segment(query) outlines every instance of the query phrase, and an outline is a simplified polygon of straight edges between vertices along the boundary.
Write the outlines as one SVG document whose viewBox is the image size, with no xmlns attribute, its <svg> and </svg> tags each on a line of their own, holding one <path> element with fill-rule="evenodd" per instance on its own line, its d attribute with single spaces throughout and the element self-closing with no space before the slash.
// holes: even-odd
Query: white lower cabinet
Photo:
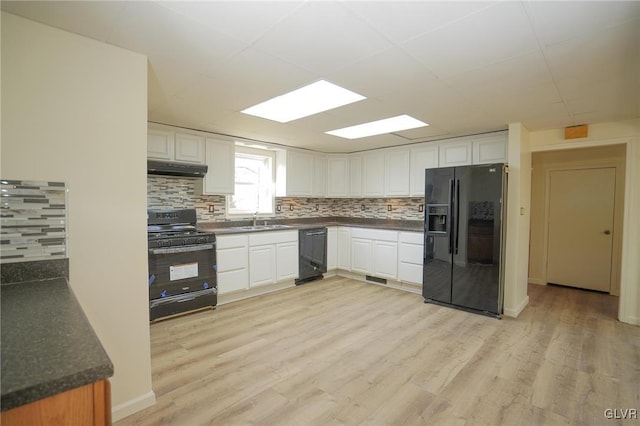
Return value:
<svg viewBox="0 0 640 426">
<path fill-rule="evenodd" d="M 398 239 L 399 243 L 398 260 L 398 280 L 415 284 L 422 284 L 423 278 L 423 258 L 424 234 L 419 232 L 400 232 Z"/>
<path fill-rule="evenodd" d="M 250 287 L 269 284 L 276 282 L 276 249 L 275 245 L 259 245 L 261 246 L 249 247 L 249 269 Z"/>
<path fill-rule="evenodd" d="M 249 286 L 252 287 L 274 283 L 288 279 L 294 279 L 298 277 L 298 231 L 280 231 L 276 232 L 262 232 L 249 234 Z"/>
<path fill-rule="evenodd" d="M 280 243 L 276 245 L 276 281 L 281 281 L 289 279 L 296 279 L 298 276 L 299 263 L 298 254 L 298 241 L 293 241 L 295 242 Z"/>
<path fill-rule="evenodd" d="M 397 242 L 385 241 L 373 241 L 373 256 L 374 262 L 373 275 L 377 277 L 392 279 L 397 279 L 397 269 L 398 247 Z"/>
<path fill-rule="evenodd" d="M 372 241 L 368 239 L 364 239 L 352 237 L 351 240 L 351 271 L 365 274 L 369 274 L 371 270 Z"/>
<path fill-rule="evenodd" d="M 338 265 L 338 227 L 327 227 L 327 270 L 329 271 L 337 269 Z"/>
<path fill-rule="evenodd" d="M 398 235 L 397 231 L 393 231 L 365 228 L 351 228 L 351 271 L 386 279 L 397 279 L 398 239 Z"/>
<path fill-rule="evenodd" d="M 337 233 L 338 257 L 337 261 L 338 263 L 337 267 L 342 270 L 351 271 L 351 242 L 350 227 L 338 227 Z"/>
<path fill-rule="evenodd" d="M 237 235 L 217 236 L 216 242 L 217 252 L 217 270 L 218 290 L 219 294 L 224 294 L 249 288 L 249 276 L 248 237 L 245 233 L 244 235 Z"/>
</svg>

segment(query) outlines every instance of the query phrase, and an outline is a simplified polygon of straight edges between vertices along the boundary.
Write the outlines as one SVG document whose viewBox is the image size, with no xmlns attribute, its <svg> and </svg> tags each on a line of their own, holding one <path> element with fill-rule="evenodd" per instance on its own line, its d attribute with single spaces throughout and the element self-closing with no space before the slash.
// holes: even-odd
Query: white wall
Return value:
<svg viewBox="0 0 640 426">
<path fill-rule="evenodd" d="M 115 419 L 153 403 L 155 398 L 151 388 L 150 345 L 148 314 L 146 240 L 146 195 L 147 61 L 143 56 L 29 21 L 2 12 L 2 133 L 1 178 L 65 181 L 70 191 L 68 198 L 70 285 L 114 364 L 115 373 L 111 381 Z"/>
<path fill-rule="evenodd" d="M 640 180 L 640 119 L 633 119 L 624 121 L 601 123 L 590 125 L 588 137 L 574 140 L 564 140 L 563 129 L 554 129 L 529 133 L 531 150 L 536 152 L 619 144 L 626 144 L 626 149 L 625 210 L 624 215 L 621 270 L 620 279 L 620 303 L 618 317 L 622 322 L 640 325 L 640 263 L 639 259 L 640 247 Z"/>
<path fill-rule="evenodd" d="M 508 162 L 509 166 L 507 204 L 507 236 L 505 246 L 505 256 L 504 315 L 516 317 L 525 308 L 529 300 L 527 293 L 528 277 L 529 241 L 530 209 L 531 169 L 531 155 L 529 147 L 529 132 L 522 124 L 518 123 L 509 124 L 508 147 Z"/>
</svg>

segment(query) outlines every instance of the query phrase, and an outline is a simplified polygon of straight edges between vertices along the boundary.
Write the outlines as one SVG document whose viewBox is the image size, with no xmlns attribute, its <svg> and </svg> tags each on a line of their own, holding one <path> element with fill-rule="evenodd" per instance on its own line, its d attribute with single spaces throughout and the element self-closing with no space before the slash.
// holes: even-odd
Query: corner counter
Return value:
<svg viewBox="0 0 640 426">
<path fill-rule="evenodd" d="M 1 410 L 0 417 L 2 425 L 19 424 L 37 424 L 49 418 L 64 418 L 66 424 L 110 424 L 111 417 L 110 394 L 108 378 L 113 375 L 113 365 L 86 317 L 65 278 L 57 278 L 0 285 L 1 311 Z"/>
</svg>

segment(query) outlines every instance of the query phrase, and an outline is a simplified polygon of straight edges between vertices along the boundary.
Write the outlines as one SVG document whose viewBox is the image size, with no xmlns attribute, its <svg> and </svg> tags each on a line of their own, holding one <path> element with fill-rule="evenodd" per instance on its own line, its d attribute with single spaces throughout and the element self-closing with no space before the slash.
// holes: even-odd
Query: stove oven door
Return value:
<svg viewBox="0 0 640 426">
<path fill-rule="evenodd" d="M 216 255 L 215 244 L 202 244 L 197 245 L 149 249 L 148 257 L 149 261 L 149 296 L 150 300 L 158 299 L 191 292 L 204 290 L 217 287 L 216 274 Z"/>
</svg>

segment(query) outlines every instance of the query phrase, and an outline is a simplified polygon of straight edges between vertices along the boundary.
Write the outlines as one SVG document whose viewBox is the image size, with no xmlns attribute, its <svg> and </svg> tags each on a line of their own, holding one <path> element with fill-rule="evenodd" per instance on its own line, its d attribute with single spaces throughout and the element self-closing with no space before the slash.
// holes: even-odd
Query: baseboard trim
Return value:
<svg viewBox="0 0 640 426">
<path fill-rule="evenodd" d="M 517 309 L 504 309 L 504 315 L 506 316 L 515 318 L 519 316 L 519 315 L 529 303 L 529 296 L 526 296 L 523 300 L 516 308 Z"/>
<path fill-rule="evenodd" d="M 147 393 L 138 397 L 116 406 L 112 407 L 112 421 L 115 422 L 126 417 L 151 406 L 155 405 L 156 402 L 155 393 L 151 391 Z"/>
<path fill-rule="evenodd" d="M 547 284 L 545 280 L 539 278 L 529 277 L 528 279 L 528 283 L 540 285 L 545 285 Z"/>
<path fill-rule="evenodd" d="M 618 318 L 620 322 L 621 322 L 632 325 L 640 326 L 640 317 L 630 316 L 626 316 L 628 317 L 620 317 Z"/>
</svg>

